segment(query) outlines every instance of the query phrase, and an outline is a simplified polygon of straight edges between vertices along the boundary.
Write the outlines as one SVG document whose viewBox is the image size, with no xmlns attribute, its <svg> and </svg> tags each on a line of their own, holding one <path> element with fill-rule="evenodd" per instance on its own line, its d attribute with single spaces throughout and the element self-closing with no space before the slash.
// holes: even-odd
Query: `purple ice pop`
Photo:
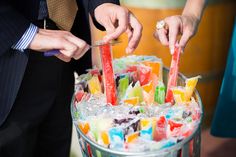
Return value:
<svg viewBox="0 0 236 157">
<path fill-rule="evenodd" d="M 45 57 L 48 57 L 53 56 L 60 53 L 60 51 L 56 49 L 53 50 L 45 51 L 44 54 Z"/>
</svg>

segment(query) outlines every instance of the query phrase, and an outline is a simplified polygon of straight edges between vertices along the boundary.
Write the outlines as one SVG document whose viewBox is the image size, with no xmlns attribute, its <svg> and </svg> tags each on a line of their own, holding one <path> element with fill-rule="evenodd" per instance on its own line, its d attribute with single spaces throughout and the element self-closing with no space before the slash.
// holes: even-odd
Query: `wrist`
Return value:
<svg viewBox="0 0 236 157">
<path fill-rule="evenodd" d="M 187 13 L 183 12 L 181 16 L 184 17 L 189 18 L 187 19 L 191 19 L 191 21 L 192 21 L 198 25 L 199 24 L 201 20 L 201 16 L 193 14 L 194 13 Z"/>
<path fill-rule="evenodd" d="M 39 51 L 40 47 L 42 44 L 40 44 L 41 42 L 42 35 L 41 35 L 43 31 L 46 31 L 43 29 L 39 28 L 37 32 L 32 40 L 29 45 L 28 48 L 32 50 Z"/>
<path fill-rule="evenodd" d="M 94 9 L 94 16 L 98 21 L 97 17 L 102 14 L 100 13 L 105 11 L 106 10 L 108 10 L 106 9 L 110 7 L 114 5 L 111 3 L 104 3 L 98 6 Z"/>
<path fill-rule="evenodd" d="M 192 17 L 190 18 L 195 19 L 196 22 L 199 23 L 202 17 L 202 16 L 206 3 L 207 0 L 187 0 L 185 6 L 183 10 L 182 15 L 183 16 Z"/>
</svg>

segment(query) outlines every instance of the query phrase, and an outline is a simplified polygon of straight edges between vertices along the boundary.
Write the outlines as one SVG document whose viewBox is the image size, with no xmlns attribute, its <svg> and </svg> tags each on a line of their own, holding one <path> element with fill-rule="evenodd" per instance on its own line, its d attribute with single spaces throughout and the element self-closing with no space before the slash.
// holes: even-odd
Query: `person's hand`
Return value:
<svg viewBox="0 0 236 157">
<path fill-rule="evenodd" d="M 106 31 L 107 31 L 107 35 L 103 38 L 104 42 L 108 42 L 114 39 L 117 39 L 122 33 L 126 32 L 128 36 L 129 42 L 125 52 L 129 53 L 133 52 L 136 48 L 141 38 L 142 32 L 142 26 L 140 23 L 136 18 L 127 8 L 117 5 L 110 3 L 104 3 L 96 8 L 94 14 L 95 12 L 95 17 L 98 22 L 105 27 Z"/>
<path fill-rule="evenodd" d="M 171 54 L 173 54 L 174 50 L 175 45 L 176 46 L 180 47 L 182 52 L 183 52 L 184 49 L 187 43 L 192 36 L 196 33 L 199 22 L 199 19 L 194 16 L 180 15 L 178 15 L 174 16 L 168 17 L 164 19 L 165 27 L 158 29 L 157 28 L 154 34 L 154 37 L 158 39 L 163 45 L 168 46 L 169 46 Z M 181 35 L 179 42 L 176 40 L 178 40 L 176 36 Z"/>
<path fill-rule="evenodd" d="M 32 41 L 29 46 L 29 50 L 30 49 L 37 51 L 43 52 L 56 49 L 60 51 L 60 53 L 56 55 L 55 56 L 62 60 L 66 62 L 70 62 L 71 58 L 77 59 L 76 60 L 80 58 L 87 52 L 90 47 L 86 42 L 78 38 L 70 33 L 70 32 L 58 30 L 51 30 L 39 29 L 38 33 L 37 33 Z"/>
</svg>

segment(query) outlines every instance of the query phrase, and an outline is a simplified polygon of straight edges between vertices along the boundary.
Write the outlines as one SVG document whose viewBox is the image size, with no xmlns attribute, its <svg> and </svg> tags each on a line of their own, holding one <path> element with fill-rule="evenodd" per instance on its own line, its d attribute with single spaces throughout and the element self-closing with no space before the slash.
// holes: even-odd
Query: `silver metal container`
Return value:
<svg viewBox="0 0 236 157">
<path fill-rule="evenodd" d="M 83 134 L 79 128 L 77 126 L 76 128 L 78 135 L 79 142 L 82 150 L 83 157 L 200 157 L 201 139 L 201 124 L 203 116 L 203 107 L 201 99 L 199 94 L 197 90 L 195 90 L 193 94 L 199 106 L 202 110 L 202 112 L 199 125 L 196 128 L 191 135 L 180 142 L 170 147 L 159 150 L 144 152 L 126 152 L 108 149 L 96 143 Z M 178 85 L 184 86 L 186 78 L 183 74 L 179 73 L 178 76 Z M 163 80 L 166 85 L 167 81 L 167 80 L 169 69 L 165 68 L 163 70 Z M 76 120 L 74 116 L 74 108 L 73 110 L 74 105 L 72 103 L 71 107 L 72 117 L 75 122 Z M 71 101 L 74 102 L 74 100 Z"/>
</svg>

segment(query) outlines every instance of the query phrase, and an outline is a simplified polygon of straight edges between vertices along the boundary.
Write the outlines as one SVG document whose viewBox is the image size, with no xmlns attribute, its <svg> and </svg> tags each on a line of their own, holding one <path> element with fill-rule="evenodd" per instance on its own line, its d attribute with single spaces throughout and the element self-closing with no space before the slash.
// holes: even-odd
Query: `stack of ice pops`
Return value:
<svg viewBox="0 0 236 157">
<path fill-rule="evenodd" d="M 75 90 L 74 109 L 73 115 L 76 125 L 81 131 L 85 135 L 102 146 L 117 150 L 134 152 L 156 150 L 172 146 L 190 135 L 199 124 L 202 111 L 192 95 L 199 78 L 199 76 L 187 79 L 184 86 L 176 86 L 176 82 L 178 70 L 179 53 L 177 49 L 172 59 L 172 63 L 169 75 L 169 82 L 166 87 L 163 82 L 163 64 L 161 59 L 153 56 L 136 56 L 134 55 L 125 57 L 112 61 L 109 46 L 101 50 L 101 54 L 103 65 L 103 70 L 95 68 L 88 70 L 88 73 L 81 75 L 77 78 L 77 82 Z"/>
</svg>

